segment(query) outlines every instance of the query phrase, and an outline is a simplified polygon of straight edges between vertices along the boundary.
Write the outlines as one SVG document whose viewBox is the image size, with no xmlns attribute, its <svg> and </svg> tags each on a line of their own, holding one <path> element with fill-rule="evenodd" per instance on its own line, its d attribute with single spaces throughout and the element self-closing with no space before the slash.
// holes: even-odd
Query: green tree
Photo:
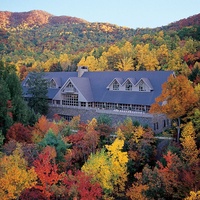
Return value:
<svg viewBox="0 0 200 200">
<path fill-rule="evenodd" d="M 10 112 L 10 109 L 12 109 L 8 107 L 8 103 L 10 102 L 10 95 L 8 87 L 6 83 L 3 79 L 0 79 L 0 89 L 1 93 L 0 98 L 0 129 L 4 130 L 3 131 L 4 134 L 6 130 L 6 129 L 10 127 L 12 124 L 12 116 Z"/>
<path fill-rule="evenodd" d="M 22 97 L 22 90 L 20 81 L 18 77 L 15 72 L 11 72 L 13 73 L 8 74 L 6 80 L 6 82 L 8 86 L 10 94 L 12 105 L 12 110 L 13 120 L 17 122 L 20 122 L 25 124 L 27 121 L 27 109 L 28 109 L 25 102 L 24 101 Z"/>
<path fill-rule="evenodd" d="M 57 154 L 56 159 L 58 162 L 63 161 L 64 161 L 64 156 L 66 152 L 66 150 L 72 145 L 70 145 L 63 141 L 60 135 L 55 135 L 51 129 L 50 129 L 43 139 L 39 144 L 40 146 L 44 148 L 44 147 L 48 146 L 55 147 L 56 153 Z"/>
<path fill-rule="evenodd" d="M 44 74 L 42 73 L 38 73 L 35 72 L 31 73 L 29 77 L 30 81 L 30 86 L 27 93 L 31 95 L 31 99 L 30 97 L 28 104 L 35 112 L 35 113 L 39 113 L 45 115 L 46 115 L 48 111 L 48 99 L 47 95 L 48 91 L 47 85 L 47 81 L 48 80 L 44 79 Z"/>
</svg>

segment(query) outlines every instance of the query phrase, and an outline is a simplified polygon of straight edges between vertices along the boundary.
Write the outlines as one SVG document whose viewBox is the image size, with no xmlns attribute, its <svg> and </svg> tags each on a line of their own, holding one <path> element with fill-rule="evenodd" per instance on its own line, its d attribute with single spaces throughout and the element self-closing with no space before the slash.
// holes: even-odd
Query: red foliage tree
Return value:
<svg viewBox="0 0 200 200">
<path fill-rule="evenodd" d="M 100 186 L 100 184 L 92 181 L 92 177 L 85 174 L 85 173 L 78 170 L 74 175 L 73 175 L 71 171 L 68 171 L 67 175 L 63 180 L 63 182 L 66 186 L 66 198 L 71 198 L 85 200 L 89 200 L 87 199 L 94 200 L 101 199 L 102 195 L 102 189 Z"/>
<path fill-rule="evenodd" d="M 52 188 L 51 186 L 56 185 L 61 178 L 61 175 L 56 171 L 58 171 L 57 166 L 55 163 L 56 152 L 54 148 L 47 146 L 34 162 L 35 170 L 37 174 L 38 178 L 38 185 L 35 186 L 35 188 L 41 190 L 42 192 L 46 197 L 48 199 L 53 195 Z"/>
<path fill-rule="evenodd" d="M 35 199 L 40 200 L 46 200 L 46 196 L 43 194 L 41 190 L 34 188 L 29 188 L 31 189 L 27 189 L 22 192 L 19 198 L 19 200 L 28 200 L 26 199 L 31 200 L 37 200 Z"/>
<path fill-rule="evenodd" d="M 88 157 L 91 153 L 95 153 L 99 140 L 99 135 L 97 131 L 93 130 L 89 130 L 87 131 L 78 131 L 77 133 L 73 134 L 68 137 L 68 142 L 72 143 L 72 149 L 69 151 L 68 152 L 65 157 L 66 161 L 66 166 L 69 171 L 70 168 L 71 170 L 75 163 L 78 169 L 85 163 Z"/>
<path fill-rule="evenodd" d="M 12 140 L 12 139 L 18 142 L 24 143 L 24 142 L 28 143 L 32 143 L 31 136 L 32 138 L 31 129 L 30 127 L 25 127 L 23 124 L 19 123 L 15 123 L 15 124 L 11 126 L 7 132 L 6 137 L 7 140 Z"/>
</svg>

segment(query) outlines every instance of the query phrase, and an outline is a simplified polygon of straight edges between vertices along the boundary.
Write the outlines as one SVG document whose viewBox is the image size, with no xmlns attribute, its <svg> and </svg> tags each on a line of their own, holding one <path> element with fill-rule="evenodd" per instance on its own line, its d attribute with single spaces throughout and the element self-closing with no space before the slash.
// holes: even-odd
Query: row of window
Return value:
<svg viewBox="0 0 200 200">
<path fill-rule="evenodd" d="M 125 85 L 125 90 L 128 91 L 132 91 L 132 87 L 133 87 L 132 83 L 128 80 Z M 141 80 L 139 84 L 139 91 L 146 91 L 144 82 Z M 120 90 L 119 89 L 119 83 L 115 80 L 113 83 L 113 88 L 112 89 L 116 91 Z"/>
<path fill-rule="evenodd" d="M 73 106 L 78 106 L 85 107 L 101 109 L 112 110 L 117 110 L 132 111 L 143 112 L 148 113 L 150 108 L 150 106 L 139 105 L 125 104 L 112 103 L 100 102 L 87 102 L 89 103 L 83 102 L 78 102 L 78 95 L 76 94 L 66 94 L 68 95 L 64 95 L 64 100 L 60 101 L 61 100 L 55 100 L 54 99 L 53 104 L 60 105 L 61 102 L 63 106 L 64 105 Z"/>
</svg>

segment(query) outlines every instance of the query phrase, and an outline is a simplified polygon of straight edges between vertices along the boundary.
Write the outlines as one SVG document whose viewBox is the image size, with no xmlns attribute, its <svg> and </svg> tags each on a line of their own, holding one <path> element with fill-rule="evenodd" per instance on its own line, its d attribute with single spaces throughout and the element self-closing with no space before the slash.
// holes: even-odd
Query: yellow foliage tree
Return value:
<svg viewBox="0 0 200 200">
<path fill-rule="evenodd" d="M 66 72 L 67 68 L 71 65 L 71 62 L 68 55 L 66 54 L 60 54 L 60 58 L 59 59 L 61 66 L 64 72 L 65 70 Z"/>
<path fill-rule="evenodd" d="M 144 130 L 142 126 L 135 126 L 134 127 L 133 122 L 131 118 L 127 118 L 121 126 L 119 127 L 120 131 L 118 130 L 116 134 L 117 134 L 118 138 L 123 138 L 127 140 L 129 140 L 134 143 L 138 143 L 139 141 L 142 137 L 144 133 Z"/>
<path fill-rule="evenodd" d="M 126 42 L 122 48 L 120 48 L 120 59 L 117 65 L 117 69 L 121 71 L 126 71 L 133 70 L 133 51 L 132 44 L 130 42 Z"/>
<path fill-rule="evenodd" d="M 96 153 L 91 155 L 87 162 L 83 165 L 82 170 L 83 171 L 87 174 L 88 174 L 92 175 L 94 180 L 100 183 L 101 186 L 104 190 L 105 194 L 109 195 L 115 192 L 115 194 L 120 195 L 121 192 L 124 192 L 125 188 L 125 183 L 127 180 L 127 167 L 128 157 L 127 152 L 122 152 L 122 149 L 124 145 L 124 141 L 122 140 L 116 139 L 111 145 L 107 145 L 106 147 L 108 151 L 106 153 L 104 149 L 99 152 Z"/>
<path fill-rule="evenodd" d="M 136 58 L 138 62 L 136 68 L 136 70 L 148 70 L 146 71 L 153 70 L 159 70 L 160 68 L 158 60 L 156 56 L 156 52 L 152 50 L 153 51 L 150 51 L 149 46 L 149 44 L 142 45 L 138 44 L 135 48 L 136 52 Z"/>
<path fill-rule="evenodd" d="M 107 52 L 104 52 L 102 55 L 106 57 L 107 61 L 107 69 L 110 70 L 115 70 L 113 69 L 117 68 L 118 63 L 120 58 L 120 51 L 119 47 L 115 45 L 111 45 Z"/>
<path fill-rule="evenodd" d="M 12 155 L 8 156 L 4 155 L 0 160 L 0 194 L 1 200 L 10 200 L 17 199 L 20 195 L 21 192 L 25 189 L 35 186 L 37 178 L 37 176 L 34 170 L 34 168 L 32 168 L 28 170 L 27 167 L 27 163 L 25 159 L 23 158 L 23 154 L 20 146 L 18 145 L 16 149 L 13 153 Z"/>
<path fill-rule="evenodd" d="M 96 71 L 98 67 L 98 63 L 97 59 L 93 56 L 89 55 L 91 56 L 87 56 L 85 60 L 85 58 L 82 58 L 78 64 L 78 66 L 87 66 L 88 67 L 90 71 Z"/>
<path fill-rule="evenodd" d="M 188 165 L 191 165 L 195 163 L 198 163 L 198 158 L 199 152 L 196 145 L 195 140 L 195 131 L 192 122 L 188 122 L 190 123 L 187 123 L 182 132 L 182 134 L 180 140 L 183 147 L 182 154 L 183 159 L 185 160 Z"/>
<path fill-rule="evenodd" d="M 97 71 L 104 71 L 108 69 L 108 66 L 107 61 L 108 63 L 106 56 L 102 55 L 98 60 L 98 64 Z"/>
<path fill-rule="evenodd" d="M 190 196 L 187 197 L 183 200 L 199 200 L 200 198 L 200 190 L 196 192 L 192 191 L 190 192 Z"/>
<path fill-rule="evenodd" d="M 110 157 L 112 168 L 113 178 L 113 182 L 115 186 L 119 186 L 114 189 L 116 189 L 118 188 L 119 190 L 115 192 L 123 192 L 125 189 L 125 184 L 127 180 L 127 174 L 128 176 L 127 170 L 128 156 L 127 152 L 122 152 L 122 149 L 124 145 L 124 140 L 119 140 L 118 138 L 110 145 L 106 145 L 106 147 L 108 151 L 108 156 Z"/>
</svg>

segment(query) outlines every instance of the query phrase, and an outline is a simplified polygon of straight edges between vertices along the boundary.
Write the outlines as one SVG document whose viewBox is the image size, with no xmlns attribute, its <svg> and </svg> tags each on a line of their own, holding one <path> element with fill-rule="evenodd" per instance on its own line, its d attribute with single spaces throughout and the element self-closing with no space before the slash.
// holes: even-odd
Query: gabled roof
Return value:
<svg viewBox="0 0 200 200">
<path fill-rule="evenodd" d="M 152 87 L 151 83 L 148 78 L 142 78 L 134 85 L 136 86 L 142 81 L 148 86 L 150 90 L 153 90 L 153 85 Z"/>
<path fill-rule="evenodd" d="M 114 81 L 117 81 L 119 85 L 122 85 L 123 81 L 123 79 L 121 78 L 114 78 L 109 84 L 106 88 L 108 88 L 112 85 Z"/>
<path fill-rule="evenodd" d="M 133 84 L 131 85 L 135 85 L 136 81 L 136 78 L 127 78 L 122 85 L 122 86 L 126 84 L 128 80 Z"/>
<path fill-rule="evenodd" d="M 91 102 L 93 101 L 93 96 L 92 92 L 89 78 L 79 77 L 71 77 L 70 80 L 77 90 L 85 97 L 86 101 Z"/>
<path fill-rule="evenodd" d="M 49 72 L 45 73 L 45 76 L 50 79 L 54 79 L 57 83 L 61 85 L 61 87 L 68 81 L 66 80 L 71 80 L 72 83 L 76 88 L 84 97 L 88 102 L 101 102 L 131 104 L 146 105 L 150 105 L 154 102 L 156 97 L 160 95 L 162 91 L 162 84 L 167 81 L 168 77 L 174 73 L 171 71 L 109 71 L 105 72 L 86 72 L 79 78 L 77 72 Z M 133 91 L 129 92 L 125 91 L 115 91 L 107 90 L 107 87 L 115 80 L 120 84 L 125 84 L 126 81 L 129 80 L 135 85 L 140 82 L 139 81 L 143 80 L 146 85 L 150 88 L 151 92 L 144 92 L 146 91 L 141 92 Z M 49 88 L 48 93 L 49 98 L 53 99 L 55 95 L 59 92 L 60 88 Z M 23 91 L 26 92 L 27 88 L 23 86 Z"/>
<path fill-rule="evenodd" d="M 62 81 L 60 77 L 54 77 L 50 79 L 51 80 L 49 81 L 54 80 L 59 88 L 62 86 Z"/>
<path fill-rule="evenodd" d="M 90 72 L 84 73 L 82 77 L 86 77 L 89 78 L 91 85 L 93 96 L 95 102 L 103 102 L 118 103 L 131 104 L 146 105 L 150 105 L 154 102 L 156 97 L 160 95 L 162 91 L 162 84 L 167 81 L 168 77 L 174 72 L 170 71 L 109 71 L 107 72 Z M 154 91 L 148 92 L 139 92 L 131 91 L 133 92 L 120 91 L 116 91 L 106 90 L 107 86 L 117 77 L 118 77 L 124 80 L 125 80 L 131 77 L 134 79 L 139 80 L 145 77 L 145 83 L 149 85 L 153 90 Z M 151 84 L 146 80 L 146 79 L 150 80 Z"/>
</svg>

